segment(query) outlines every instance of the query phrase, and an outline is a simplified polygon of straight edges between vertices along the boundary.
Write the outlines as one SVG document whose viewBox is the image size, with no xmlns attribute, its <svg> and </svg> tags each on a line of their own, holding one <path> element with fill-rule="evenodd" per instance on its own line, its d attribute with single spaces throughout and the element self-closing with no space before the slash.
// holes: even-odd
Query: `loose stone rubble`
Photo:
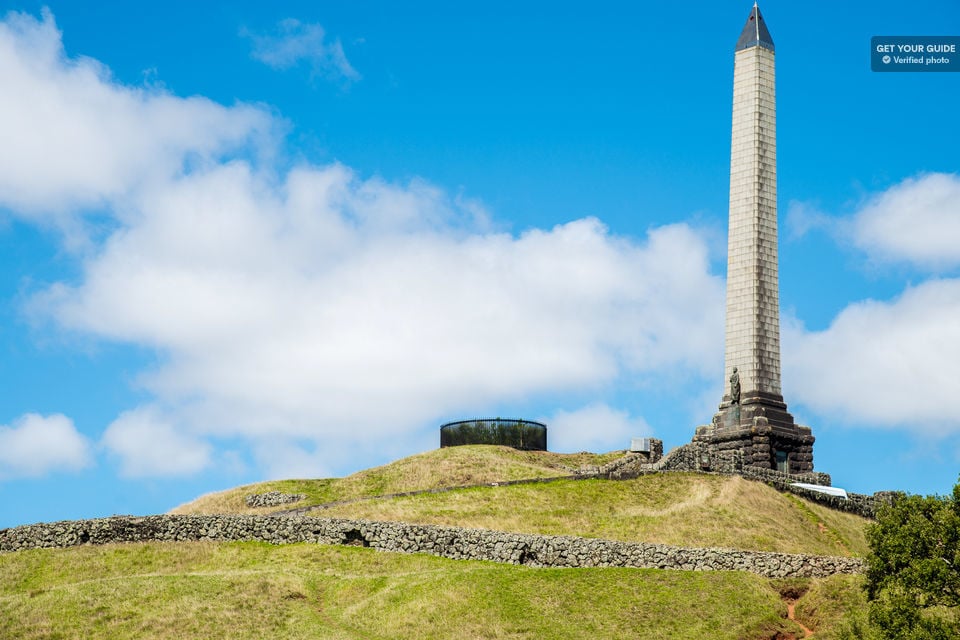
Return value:
<svg viewBox="0 0 960 640">
<path fill-rule="evenodd" d="M 251 508 L 256 508 L 277 506 L 294 503 L 303 500 L 307 497 L 305 494 L 289 494 L 276 491 L 273 491 L 261 494 L 252 494 L 247 496 L 245 500 L 247 506 Z"/>
</svg>

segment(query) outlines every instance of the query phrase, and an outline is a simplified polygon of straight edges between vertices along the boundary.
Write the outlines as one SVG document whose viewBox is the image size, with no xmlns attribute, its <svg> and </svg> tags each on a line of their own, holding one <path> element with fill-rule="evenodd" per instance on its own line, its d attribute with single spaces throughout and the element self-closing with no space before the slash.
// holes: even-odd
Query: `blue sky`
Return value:
<svg viewBox="0 0 960 640">
<path fill-rule="evenodd" d="M 546 421 L 552 451 L 620 450 L 632 436 L 653 435 L 676 447 L 712 418 L 723 391 L 723 311 L 733 54 L 750 2 L 626 3 L 171 2 L 129 3 L 4 2 L 0 34 L 0 388 L 0 526 L 59 519 L 162 512 L 204 493 L 270 478 L 339 476 L 436 447 L 441 422 L 479 416 L 516 416 Z M 948 492 L 960 472 L 960 118 L 960 73 L 871 73 L 871 35 L 960 35 L 960 10 L 954 1 L 872 2 L 868 12 L 845 3 L 768 1 L 761 6 L 777 47 L 778 145 L 783 392 L 790 411 L 816 434 L 815 466 L 850 491 Z"/>
</svg>

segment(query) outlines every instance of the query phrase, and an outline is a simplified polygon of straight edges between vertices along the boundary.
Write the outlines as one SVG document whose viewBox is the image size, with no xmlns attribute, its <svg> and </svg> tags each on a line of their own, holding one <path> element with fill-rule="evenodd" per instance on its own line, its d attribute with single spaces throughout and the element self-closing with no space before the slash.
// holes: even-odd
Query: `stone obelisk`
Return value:
<svg viewBox="0 0 960 640">
<path fill-rule="evenodd" d="M 778 265 L 775 81 L 775 59 L 774 44 L 756 4 L 737 43 L 735 51 L 733 107 L 731 146 L 725 350 L 726 372 L 737 366 L 740 380 L 742 405 L 757 392 L 781 398 L 780 377 Z"/>
<path fill-rule="evenodd" d="M 775 50 L 773 40 L 757 5 L 753 6 L 735 47 L 730 183 L 725 346 L 725 395 L 708 433 L 698 432 L 723 450 L 741 449 L 745 465 L 799 473 L 813 471 L 811 429 L 796 425 L 783 400 L 781 389 L 779 323 L 776 139 Z"/>
</svg>

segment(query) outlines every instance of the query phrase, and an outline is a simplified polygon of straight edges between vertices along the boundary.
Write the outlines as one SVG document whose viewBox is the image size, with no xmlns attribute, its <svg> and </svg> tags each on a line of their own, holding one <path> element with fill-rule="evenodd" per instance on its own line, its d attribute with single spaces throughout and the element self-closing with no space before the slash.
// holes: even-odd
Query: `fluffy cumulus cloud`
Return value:
<svg viewBox="0 0 960 640">
<path fill-rule="evenodd" d="M 631 438 L 649 436 L 652 432 L 649 426 L 642 418 L 629 416 L 627 412 L 615 409 L 603 403 L 597 403 L 571 411 L 559 411 L 547 420 L 549 445 L 551 449 L 563 451 L 604 451 L 617 448 L 628 448 Z"/>
<path fill-rule="evenodd" d="M 158 365 L 140 375 L 137 383 L 152 396 L 148 404 L 124 412 L 107 429 L 101 441 L 127 476 L 191 474 L 217 464 L 216 442 L 237 437 L 251 445 L 253 459 L 274 475 L 295 462 L 297 473 L 334 468 L 349 452 L 416 440 L 442 416 L 483 412 L 504 403 L 615 383 L 621 377 L 699 376 L 713 373 L 722 345 L 723 280 L 711 274 L 706 237 L 684 223 L 654 228 L 642 239 L 618 237 L 592 218 L 516 233 L 490 232 L 482 205 L 417 179 L 401 183 L 365 177 L 342 165 L 302 166 L 283 172 L 249 161 L 243 145 L 276 126 L 262 111 L 122 87 L 95 61 L 66 58 L 52 16 L 38 20 L 13 13 L 0 27 L 0 61 L 15 81 L 4 102 L 5 158 L 14 174 L 0 167 L 0 201 L 21 213 L 80 210 L 93 206 L 113 217 L 108 234 L 82 253 L 78 279 L 56 283 L 32 296 L 30 310 L 63 330 L 154 350 Z M 591 433 L 621 436 L 643 424 L 610 408 L 560 415 L 563 425 L 593 418 Z M 291 42 L 322 42 L 322 33 L 290 24 Z M 283 55 L 275 47 L 276 64 L 298 59 L 299 44 Z M 571 447 L 586 446 L 587 439 L 570 436 Z"/>
<path fill-rule="evenodd" d="M 272 33 L 254 33 L 245 29 L 240 33 L 251 40 L 253 46 L 252 57 L 275 69 L 284 70 L 304 64 L 310 67 L 312 73 L 334 80 L 353 81 L 360 79 L 360 75 L 348 61 L 339 38 L 327 41 L 324 27 L 315 23 L 304 23 L 296 19 L 288 18 L 279 22 Z"/>
<path fill-rule="evenodd" d="M 0 75 L 4 80 L 4 98 L 0 103 L 0 137 L 3 141 L 3 152 L 0 156 L 0 204 L 24 216 L 60 214 L 84 207 L 103 205 L 126 195 L 145 182 L 162 180 L 178 173 L 187 161 L 199 163 L 210 161 L 267 135 L 274 124 L 263 110 L 247 106 L 225 107 L 201 97 L 182 99 L 159 90 L 125 87 L 111 80 L 109 70 L 93 59 L 67 57 L 53 16 L 45 11 L 41 19 L 12 12 L 0 24 Z"/>
<path fill-rule="evenodd" d="M 120 459 L 121 474 L 128 477 L 184 475 L 198 472 L 208 466 L 211 456 L 211 445 L 182 432 L 164 416 L 156 406 L 146 406 L 122 414 L 107 428 L 103 435 L 101 444 L 112 454 Z"/>
<path fill-rule="evenodd" d="M 256 463 L 266 478 L 324 478 L 336 475 L 332 462 L 339 456 L 348 454 L 347 451 L 331 451 L 331 447 L 321 442 L 298 441 L 281 438 L 264 438 L 254 444 Z"/>
<path fill-rule="evenodd" d="M 55 471 L 77 471 L 92 465 L 91 446 L 87 439 L 77 431 L 72 421 L 68 417 L 58 414 L 47 416 L 28 414 L 21 417 L 10 426 L 0 426 L 0 480 L 24 477 L 39 477 Z"/>
<path fill-rule="evenodd" d="M 824 331 L 808 332 L 796 322 L 784 328 L 784 367 L 799 401 L 817 412 L 839 415 L 855 423 L 883 428 L 901 428 L 930 435 L 960 432 L 960 418 L 955 409 L 960 387 L 960 279 L 939 276 L 907 288 L 893 300 L 865 300 L 848 305 Z M 960 177 L 952 174 L 926 174 L 903 181 L 870 198 L 848 219 L 833 220 L 830 225 L 875 262 L 907 263 L 936 274 L 960 265 L 960 250 L 956 241 L 960 234 Z"/>
<path fill-rule="evenodd" d="M 856 244 L 876 260 L 907 262 L 923 267 L 935 269 L 960 266 L 960 190 L 960 175 L 954 174 L 932 173 L 908 179 L 870 199 L 855 215 L 849 228 Z"/>
<path fill-rule="evenodd" d="M 960 417 L 955 409 L 960 393 L 960 292 L 960 280 L 939 278 L 908 289 L 893 301 L 865 301 L 850 305 L 839 314 L 826 330 L 808 333 L 796 325 L 786 325 L 784 333 L 784 364 L 797 400 L 822 414 L 836 414 L 867 426 L 904 428 L 928 434 L 941 434 L 960 431 Z"/>
<path fill-rule="evenodd" d="M 118 232 L 86 263 L 82 283 L 55 286 L 34 300 L 37 307 L 66 327 L 108 339 L 153 346 L 165 354 L 164 365 L 144 375 L 142 383 L 166 403 L 180 407 L 207 431 L 293 437 L 376 438 L 442 414 L 536 394 L 610 382 L 624 370 L 643 375 L 665 367 L 702 373 L 706 354 L 719 350 L 722 283 L 709 273 L 706 241 L 684 224 L 654 229 L 642 243 L 614 237 L 594 218 L 518 235 L 468 232 L 452 221 L 464 215 L 444 193 L 421 184 L 393 185 L 361 179 L 342 166 L 294 170 L 279 189 L 271 190 L 240 162 L 186 178 L 145 199 L 142 219 Z"/>
</svg>

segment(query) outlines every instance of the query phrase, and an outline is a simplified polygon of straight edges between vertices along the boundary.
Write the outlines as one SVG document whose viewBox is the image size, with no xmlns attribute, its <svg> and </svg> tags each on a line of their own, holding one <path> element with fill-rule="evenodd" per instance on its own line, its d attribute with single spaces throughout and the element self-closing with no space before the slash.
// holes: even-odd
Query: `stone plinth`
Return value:
<svg viewBox="0 0 960 640">
<path fill-rule="evenodd" d="M 717 423 L 725 417 L 736 413 L 735 407 L 716 415 L 713 424 L 699 428 L 693 440 L 707 445 L 712 453 L 723 455 L 729 452 L 740 451 L 739 459 L 744 467 L 776 470 L 793 475 L 813 473 L 813 446 L 815 439 L 809 427 L 793 424 L 788 425 L 771 423 L 764 415 L 754 415 L 750 419 L 731 426 L 723 426 Z"/>
</svg>

